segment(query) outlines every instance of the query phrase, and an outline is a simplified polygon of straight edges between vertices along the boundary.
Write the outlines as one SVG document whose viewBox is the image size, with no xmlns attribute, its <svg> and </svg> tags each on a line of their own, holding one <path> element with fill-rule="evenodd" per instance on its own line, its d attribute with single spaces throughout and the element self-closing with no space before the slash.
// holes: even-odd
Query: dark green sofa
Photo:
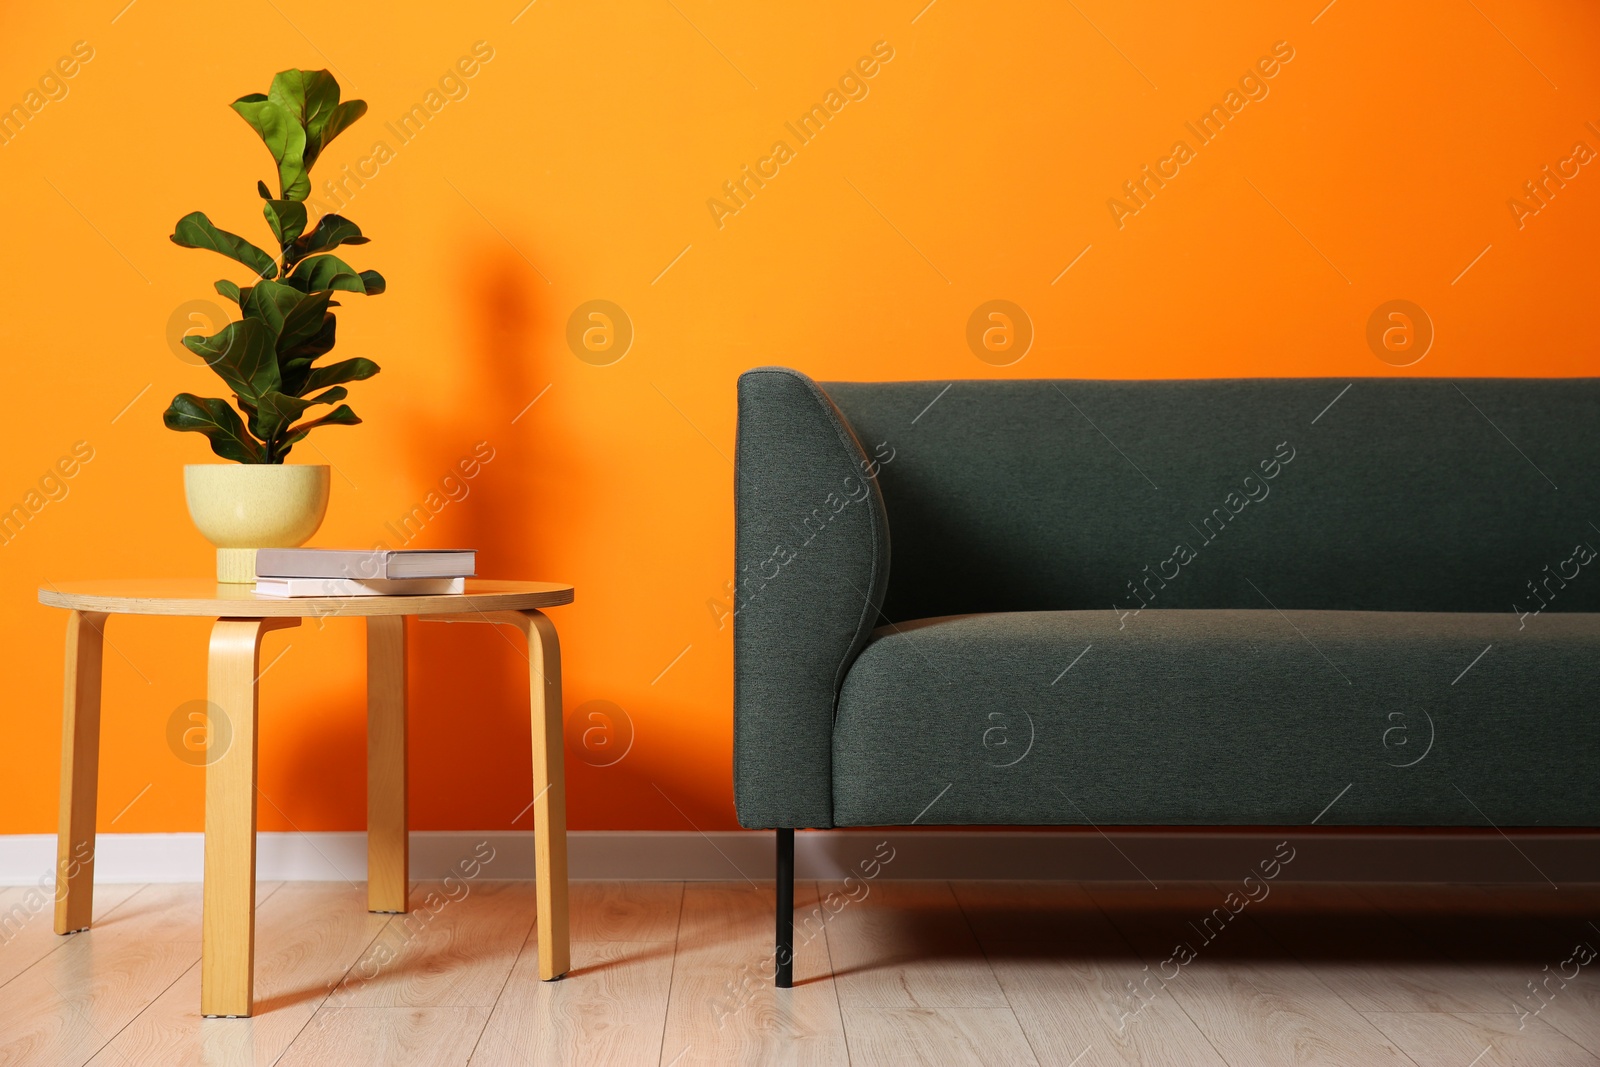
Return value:
<svg viewBox="0 0 1600 1067">
<path fill-rule="evenodd" d="M 793 828 L 951 824 L 1599 827 L 1600 563 L 1600 379 L 1333 379 L 816 383 L 794 370 L 763 367 L 740 376 L 736 482 L 735 797 L 741 825 L 779 831 L 778 984 L 789 984 Z"/>
</svg>

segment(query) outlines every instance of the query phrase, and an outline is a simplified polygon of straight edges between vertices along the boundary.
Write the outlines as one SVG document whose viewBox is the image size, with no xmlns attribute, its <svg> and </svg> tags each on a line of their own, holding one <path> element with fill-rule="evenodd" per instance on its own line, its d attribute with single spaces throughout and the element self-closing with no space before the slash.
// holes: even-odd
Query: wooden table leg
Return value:
<svg viewBox="0 0 1600 1067">
<path fill-rule="evenodd" d="M 54 929 L 59 935 L 89 928 L 92 920 L 99 736 L 104 629 L 107 613 L 71 611 L 66 636 L 65 671 Z"/>
<path fill-rule="evenodd" d="M 568 880 L 564 772 L 563 716 L 559 642 L 554 624 L 537 609 L 517 613 L 525 620 L 522 629 L 527 638 L 530 666 L 530 694 L 533 758 L 537 917 L 540 978 L 547 981 L 559 978 L 570 969 L 568 913 Z"/>
<path fill-rule="evenodd" d="M 299 618 L 220 619 L 213 626 L 209 649 L 208 694 L 212 714 L 228 724 L 225 732 L 214 722 L 209 723 L 207 749 L 201 978 L 201 1014 L 207 1016 L 245 1017 L 252 1015 L 257 793 L 257 727 L 259 656 L 262 636 L 268 631 L 300 625 Z M 210 747 L 225 742 L 228 748 L 218 756 Z"/>
<path fill-rule="evenodd" d="M 559 642 L 554 624 L 541 612 L 533 609 L 522 611 L 499 611 L 423 616 L 423 621 L 509 624 L 517 626 L 526 638 L 530 671 L 530 705 L 532 729 L 537 916 L 540 978 L 547 981 L 562 977 L 570 968 L 567 849 L 564 774 L 563 715 Z"/>
<path fill-rule="evenodd" d="M 405 913 L 408 909 L 408 882 L 406 629 L 404 616 L 369 616 L 367 622 L 368 782 L 368 907 L 371 912 Z"/>
</svg>

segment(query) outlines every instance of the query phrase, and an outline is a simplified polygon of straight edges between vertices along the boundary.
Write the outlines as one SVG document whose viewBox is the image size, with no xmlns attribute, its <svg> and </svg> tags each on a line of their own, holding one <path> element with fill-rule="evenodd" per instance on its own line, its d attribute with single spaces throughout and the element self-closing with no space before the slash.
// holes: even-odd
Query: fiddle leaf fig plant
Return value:
<svg viewBox="0 0 1600 1067">
<path fill-rule="evenodd" d="M 278 195 L 262 181 L 256 185 L 276 253 L 215 226 L 202 211 L 180 218 L 170 239 L 181 247 L 210 249 L 248 268 L 253 277 L 242 283 L 226 279 L 215 282 L 216 291 L 239 306 L 241 317 L 210 337 L 187 336 L 182 342 L 224 380 L 234 401 L 179 393 L 162 416 L 168 429 L 204 433 L 215 455 L 241 463 L 282 463 L 296 444 L 321 425 L 354 425 L 361 421 L 347 404 L 345 383 L 371 378 L 381 368 L 365 357 L 318 364 L 335 344 L 335 292 L 374 296 L 385 292 L 385 280 L 375 271 L 358 271 L 331 250 L 369 242 L 355 223 L 331 212 L 311 221 L 306 206 L 312 164 L 337 135 L 367 112 L 364 100 L 340 101 L 340 86 L 328 71 L 287 70 L 275 75 L 267 94 L 248 94 L 231 105 L 261 137 L 277 165 Z M 325 406 L 332 410 L 310 418 L 311 409 Z"/>
</svg>

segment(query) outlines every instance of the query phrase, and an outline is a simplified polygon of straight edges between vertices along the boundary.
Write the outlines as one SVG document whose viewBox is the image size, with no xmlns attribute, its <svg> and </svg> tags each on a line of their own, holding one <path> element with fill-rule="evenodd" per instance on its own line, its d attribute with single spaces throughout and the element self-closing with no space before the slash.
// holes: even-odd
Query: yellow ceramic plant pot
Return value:
<svg viewBox="0 0 1600 1067">
<path fill-rule="evenodd" d="M 188 510 L 196 527 L 217 549 L 217 581 L 225 583 L 250 583 L 255 581 L 255 550 L 266 547 L 297 547 L 314 535 L 326 513 L 330 488 L 329 466 L 321 465 L 239 464 L 186 464 L 184 480 Z"/>
</svg>

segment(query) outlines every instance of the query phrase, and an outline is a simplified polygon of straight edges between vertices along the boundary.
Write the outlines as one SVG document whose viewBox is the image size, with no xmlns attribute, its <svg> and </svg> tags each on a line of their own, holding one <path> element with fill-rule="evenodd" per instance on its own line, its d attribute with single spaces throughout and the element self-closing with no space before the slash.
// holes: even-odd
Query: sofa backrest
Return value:
<svg viewBox="0 0 1600 1067">
<path fill-rule="evenodd" d="M 1142 381 L 1035 380 L 821 384 L 868 454 L 886 458 L 875 478 L 887 509 L 890 561 L 883 613 L 891 620 L 985 611 L 1064 609 L 1247 608 L 1511 612 L 1600 611 L 1600 379 L 1344 379 Z"/>
</svg>

